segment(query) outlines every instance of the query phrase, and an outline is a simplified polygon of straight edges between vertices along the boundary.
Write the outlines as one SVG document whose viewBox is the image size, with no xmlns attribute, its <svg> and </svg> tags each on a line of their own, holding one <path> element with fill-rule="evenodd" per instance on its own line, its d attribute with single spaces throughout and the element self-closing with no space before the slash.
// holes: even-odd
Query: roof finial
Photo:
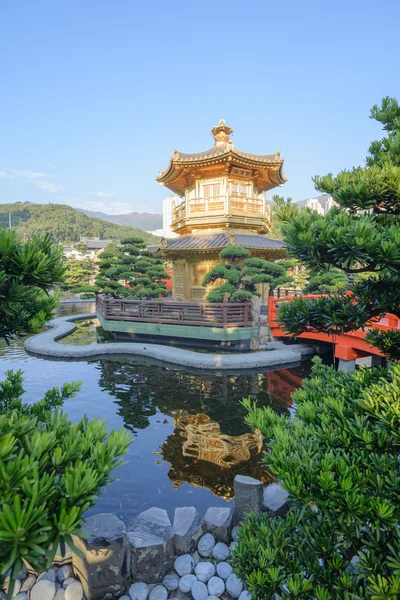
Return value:
<svg viewBox="0 0 400 600">
<path fill-rule="evenodd" d="M 224 119 L 219 120 L 219 124 L 212 129 L 211 132 L 214 137 L 215 142 L 215 146 L 225 145 L 231 143 L 230 135 L 233 133 L 233 129 L 225 124 L 226 123 Z"/>
</svg>

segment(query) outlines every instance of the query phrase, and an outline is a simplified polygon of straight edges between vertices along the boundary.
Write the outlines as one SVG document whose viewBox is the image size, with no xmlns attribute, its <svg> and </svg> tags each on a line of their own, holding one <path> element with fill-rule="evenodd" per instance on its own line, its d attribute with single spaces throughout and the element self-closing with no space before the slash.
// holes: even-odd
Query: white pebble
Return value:
<svg viewBox="0 0 400 600">
<path fill-rule="evenodd" d="M 193 573 L 194 567 L 194 562 L 190 554 L 185 554 L 176 558 L 174 562 L 174 568 L 178 575 L 182 577 L 182 576 L 187 575 Z"/>
<path fill-rule="evenodd" d="M 204 561 L 196 565 L 195 570 L 195 574 L 197 578 L 200 582 L 207 583 L 209 579 L 215 575 L 216 571 L 215 567 L 213 563 Z"/>
<path fill-rule="evenodd" d="M 143 582 L 137 582 L 130 586 L 128 593 L 131 599 L 132 600 L 146 600 L 149 592 L 149 589 L 147 584 Z"/>
<path fill-rule="evenodd" d="M 76 580 L 75 582 L 68 585 L 65 589 L 65 597 L 64 595 L 65 600 L 82 600 L 83 598 L 83 588 L 81 583 L 80 582 Z"/>
<path fill-rule="evenodd" d="M 195 575 L 191 574 L 187 574 L 182 577 L 179 582 L 179 590 L 184 593 L 188 593 L 190 592 L 193 585 L 197 579 Z"/>
<path fill-rule="evenodd" d="M 221 578 L 214 576 L 208 582 L 208 589 L 209 595 L 220 596 L 224 593 L 225 589 L 225 584 L 223 580 Z"/>
<path fill-rule="evenodd" d="M 212 554 L 213 547 L 215 546 L 215 539 L 213 535 L 209 533 L 205 533 L 200 539 L 198 543 L 198 550 L 199 554 L 203 557 L 210 557 Z"/>
<path fill-rule="evenodd" d="M 243 583 L 233 572 L 228 578 L 226 582 L 226 589 L 228 593 L 231 597 L 235 599 L 239 598 L 239 597 L 243 590 Z"/>
<path fill-rule="evenodd" d="M 245 590 L 240 594 L 239 599 L 240 600 L 252 600 L 252 594 L 246 590 Z"/>
<path fill-rule="evenodd" d="M 32 574 L 23 582 L 21 588 L 21 592 L 31 590 L 31 589 L 36 582 L 36 576 Z"/>
<path fill-rule="evenodd" d="M 225 562 L 221 562 L 217 564 L 217 572 L 218 576 L 224 580 L 225 580 L 231 575 L 233 571 L 232 567 L 229 563 Z"/>
<path fill-rule="evenodd" d="M 167 600 L 168 596 L 168 592 L 166 588 L 162 585 L 156 585 L 151 591 L 150 593 L 149 600 Z"/>
<path fill-rule="evenodd" d="M 65 565 L 61 567 L 57 571 L 56 575 L 56 579 L 58 582 L 63 583 L 64 581 L 72 576 L 72 569 L 70 565 Z"/>
<path fill-rule="evenodd" d="M 212 552 L 212 556 L 217 560 L 222 561 L 226 560 L 229 557 L 230 551 L 228 547 L 225 543 L 221 542 L 218 542 L 214 547 Z"/>
<path fill-rule="evenodd" d="M 205 583 L 204 583 L 200 581 L 196 581 L 193 585 L 191 591 L 192 596 L 194 600 L 206 600 L 208 595 L 208 591 L 206 586 Z"/>
<path fill-rule="evenodd" d="M 68 578 L 63 582 L 63 588 L 67 588 L 70 584 L 72 584 L 76 581 L 78 581 L 73 577 L 72 576 Z"/>
<path fill-rule="evenodd" d="M 30 591 L 30 600 L 53 600 L 56 592 L 55 583 L 52 582 L 46 579 L 37 581 Z"/>
<path fill-rule="evenodd" d="M 162 582 L 165 588 L 169 591 L 175 591 L 178 587 L 179 583 L 179 579 L 177 575 L 173 574 L 168 574 L 163 578 L 163 582 Z"/>
<path fill-rule="evenodd" d="M 233 541 L 238 541 L 239 538 L 238 533 L 238 528 L 236 527 L 235 526 L 232 530 L 231 536 Z"/>
<path fill-rule="evenodd" d="M 230 554 L 233 555 L 233 553 L 238 544 L 238 543 L 239 542 L 235 541 L 231 543 L 229 547 L 230 551 Z"/>
</svg>

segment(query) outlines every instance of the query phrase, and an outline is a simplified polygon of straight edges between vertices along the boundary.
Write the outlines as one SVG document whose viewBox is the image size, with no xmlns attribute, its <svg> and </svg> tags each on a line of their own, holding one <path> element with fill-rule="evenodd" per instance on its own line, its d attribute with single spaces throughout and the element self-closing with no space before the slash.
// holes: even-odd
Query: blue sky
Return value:
<svg viewBox="0 0 400 600">
<path fill-rule="evenodd" d="M 0 0 L 0 203 L 19 201 L 68 203 L 73 206 L 113 213 L 139 211 L 161 212 L 161 199 L 169 194 L 153 179 L 165 168 L 175 147 L 185 153 L 205 150 L 213 145 L 210 129 L 223 117 L 234 130 L 233 141 L 238 149 L 254 153 L 282 152 L 288 183 L 277 191 L 298 200 L 316 194 L 310 177 L 363 163 L 370 140 L 382 137 L 379 125 L 369 119 L 369 108 L 386 95 L 400 97 L 399 0 L 338 0 L 334 2 L 286 0 L 274 3 L 269 0 L 184 2 L 111 0 Z"/>
</svg>

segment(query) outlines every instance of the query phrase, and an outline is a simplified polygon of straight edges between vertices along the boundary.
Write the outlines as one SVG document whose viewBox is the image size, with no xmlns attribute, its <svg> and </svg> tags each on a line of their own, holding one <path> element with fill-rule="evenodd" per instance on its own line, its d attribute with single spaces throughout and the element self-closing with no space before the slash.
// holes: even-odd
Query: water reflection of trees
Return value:
<svg viewBox="0 0 400 600">
<path fill-rule="evenodd" d="M 98 362 L 101 373 L 100 378 L 100 386 L 115 396 L 119 414 L 124 420 L 126 428 L 132 431 L 145 428 L 149 425 L 149 418 L 158 412 L 175 417 L 178 411 L 183 411 L 191 415 L 204 414 L 220 425 L 222 432 L 228 435 L 242 435 L 250 430 L 244 423 L 245 411 L 241 404 L 242 399 L 249 396 L 261 406 L 270 405 L 278 412 L 287 413 L 291 403 L 290 394 L 298 383 L 285 380 L 285 374 L 293 375 L 293 370 L 261 373 L 247 373 L 235 375 L 225 373 L 213 374 L 206 372 L 187 372 L 138 359 L 127 358 L 123 359 L 104 359 Z"/>
</svg>

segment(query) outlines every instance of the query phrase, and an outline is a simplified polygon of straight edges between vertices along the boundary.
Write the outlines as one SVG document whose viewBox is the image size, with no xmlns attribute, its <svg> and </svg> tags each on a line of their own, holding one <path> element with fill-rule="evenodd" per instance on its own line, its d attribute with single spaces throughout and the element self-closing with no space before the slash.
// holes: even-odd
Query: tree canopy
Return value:
<svg viewBox="0 0 400 600">
<path fill-rule="evenodd" d="M 16 334 L 28 333 L 34 331 L 50 318 L 53 310 L 58 303 L 58 296 L 48 296 L 48 291 L 53 285 L 62 283 L 64 275 L 64 267 L 62 263 L 62 249 L 54 245 L 48 235 L 40 236 L 24 242 L 19 239 L 14 231 L 0 229 L 0 336 L 7 339 Z"/>
<path fill-rule="evenodd" d="M 0 205 L 0 228 L 7 228 L 9 224 L 9 211 L 11 215 L 12 226 L 19 236 L 28 238 L 46 233 L 50 236 L 53 241 L 59 243 L 71 243 L 78 242 L 83 237 L 118 240 L 124 237 L 133 236 L 139 236 L 148 242 L 156 242 L 157 238 L 137 228 L 117 224 L 88 216 L 82 212 L 66 205 L 56 204 L 37 204 L 16 202 L 18 203 Z"/>
<path fill-rule="evenodd" d="M 394 162 L 390 152 L 369 155 L 368 166 L 343 171 L 335 176 L 331 174 L 314 178 L 316 188 L 332 195 L 338 206 L 333 208 L 323 217 L 308 209 L 295 214 L 281 226 L 290 255 L 299 259 L 312 273 L 321 273 L 332 267 L 348 275 L 363 274 L 352 287 L 352 296 L 344 294 L 316 300 L 296 300 L 290 305 L 282 305 L 279 314 L 279 318 L 289 333 L 298 334 L 306 330 L 339 333 L 364 327 L 371 319 L 390 313 L 400 317 L 400 165 Z M 379 120 L 388 124 L 390 134 L 385 138 L 389 145 L 399 123 L 392 110 L 397 101 L 390 102 L 386 98 L 382 103 Z M 381 342 L 373 332 L 369 339 Z M 373 109 L 373 116 L 379 112 Z"/>
<path fill-rule="evenodd" d="M 129 237 L 121 240 L 120 244 L 110 246 L 100 255 L 99 272 L 96 278 L 95 290 L 122 296 L 129 298 L 146 299 L 158 298 L 166 293 L 166 280 L 171 277 L 166 273 L 163 261 L 155 257 L 151 251 L 147 250 L 145 241 L 139 237 Z"/>
<path fill-rule="evenodd" d="M 208 302 L 221 302 L 227 299 L 233 302 L 242 302 L 250 299 L 253 295 L 257 294 L 256 285 L 262 283 L 267 283 L 273 288 L 291 281 L 291 277 L 287 275 L 285 267 L 276 262 L 271 262 L 256 257 L 252 257 L 249 250 L 239 245 L 232 245 L 223 249 L 219 254 L 219 258 L 228 261 L 218 264 L 208 273 L 204 277 L 201 285 L 206 286 L 219 280 L 221 280 L 225 282 L 210 291 L 207 297 Z"/>
</svg>

